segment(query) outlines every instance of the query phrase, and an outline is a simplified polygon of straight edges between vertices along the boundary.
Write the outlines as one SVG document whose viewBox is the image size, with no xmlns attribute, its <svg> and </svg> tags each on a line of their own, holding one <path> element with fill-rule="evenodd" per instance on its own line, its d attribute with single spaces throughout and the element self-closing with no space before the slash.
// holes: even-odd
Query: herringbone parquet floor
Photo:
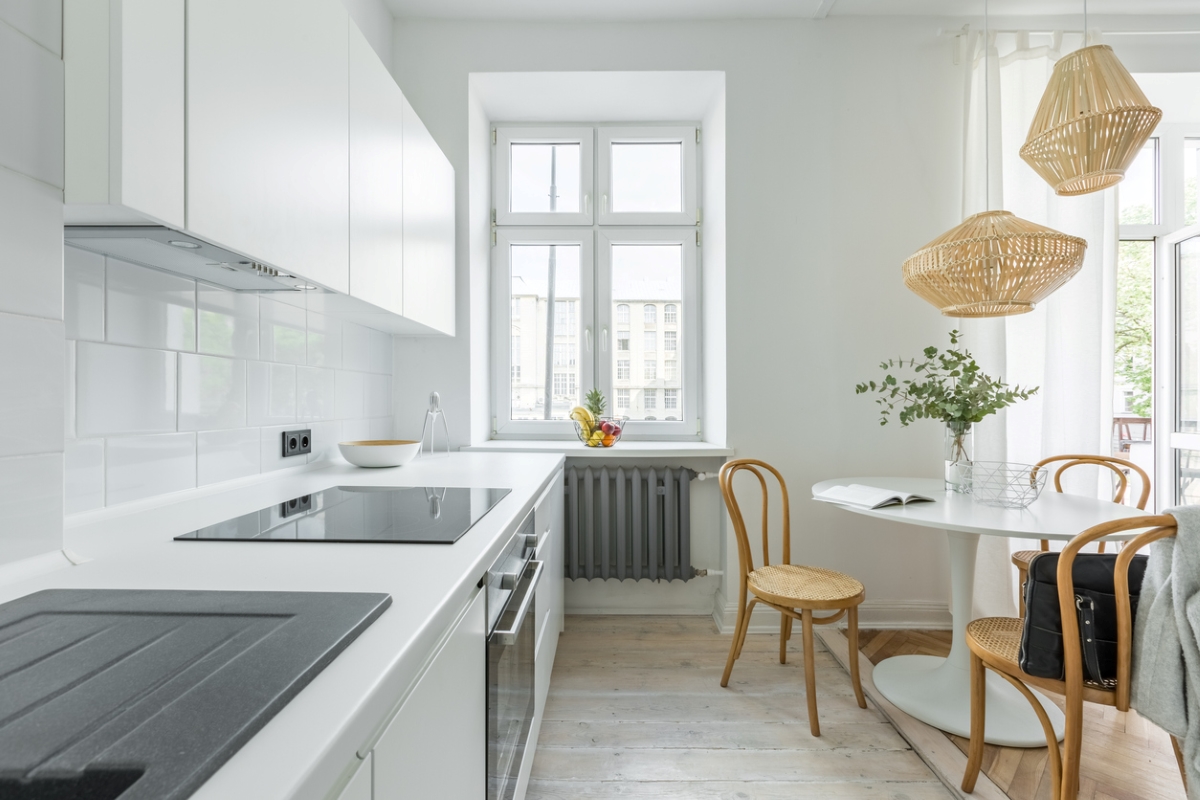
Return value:
<svg viewBox="0 0 1200 800">
<path fill-rule="evenodd" d="M 1169 739 L 1165 733 L 1133 712 L 1123 713 L 1110 708 L 1085 703 L 1085 727 L 1079 800 L 1185 800 L 1185 794 Z M 1012 800 L 1051 800 L 1051 785 L 1046 748 L 1020 749 L 988 745 L 982 769 Z M 874 664 L 892 655 L 919 654 L 943 656 L 950 650 L 950 631 L 892 630 L 862 631 L 859 648 Z M 965 753 L 967 740 L 950 735 L 951 740 Z"/>
</svg>

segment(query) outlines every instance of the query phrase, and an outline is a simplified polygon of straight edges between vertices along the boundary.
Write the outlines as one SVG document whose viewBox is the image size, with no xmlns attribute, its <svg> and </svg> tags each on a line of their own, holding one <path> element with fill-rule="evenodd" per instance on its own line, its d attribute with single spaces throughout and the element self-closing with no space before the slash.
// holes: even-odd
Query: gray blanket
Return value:
<svg viewBox="0 0 1200 800">
<path fill-rule="evenodd" d="M 1183 751 L 1190 800 L 1200 800 L 1200 507 L 1178 507 L 1167 511 L 1179 521 L 1177 538 L 1162 540 L 1151 545 L 1149 562 L 1142 588 L 1134 632 L 1132 672 L 1132 706 L 1144 717 L 1178 738 Z"/>
</svg>

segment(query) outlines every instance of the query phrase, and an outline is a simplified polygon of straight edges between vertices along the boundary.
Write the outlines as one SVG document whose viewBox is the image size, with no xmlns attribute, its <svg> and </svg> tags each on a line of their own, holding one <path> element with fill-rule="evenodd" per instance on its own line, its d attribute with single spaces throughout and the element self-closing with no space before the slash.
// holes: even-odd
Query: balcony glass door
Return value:
<svg viewBox="0 0 1200 800">
<path fill-rule="evenodd" d="M 1156 347 L 1156 408 L 1154 416 L 1158 484 L 1156 492 L 1157 507 L 1161 510 L 1180 504 L 1200 504 L 1200 225 L 1192 225 L 1168 236 L 1160 237 L 1157 246 L 1155 335 Z"/>
</svg>

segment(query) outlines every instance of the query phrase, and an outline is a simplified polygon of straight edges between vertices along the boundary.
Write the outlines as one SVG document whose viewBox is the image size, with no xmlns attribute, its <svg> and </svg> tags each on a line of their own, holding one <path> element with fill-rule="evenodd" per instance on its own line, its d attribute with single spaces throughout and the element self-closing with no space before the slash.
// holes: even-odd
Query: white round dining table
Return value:
<svg viewBox="0 0 1200 800">
<path fill-rule="evenodd" d="M 890 657 L 874 667 L 873 680 L 881 694 L 900 709 L 935 728 L 960 736 L 970 736 L 969 652 L 964 631 L 972 616 L 976 554 L 980 535 L 1065 541 L 1096 524 L 1146 513 L 1135 508 L 1093 498 L 1059 493 L 1047 488 L 1037 500 L 1024 509 L 992 507 L 974 501 L 970 495 L 946 491 L 943 479 L 883 477 L 861 477 L 820 481 L 811 488 L 815 496 L 837 485 L 857 484 L 924 495 L 934 500 L 874 509 L 846 504 L 830 504 L 846 511 L 903 524 L 943 530 L 948 535 L 953 645 L 947 658 L 908 654 Z M 988 671 L 985 742 L 1012 747 L 1043 747 L 1046 741 L 1034 710 L 1018 691 L 999 676 Z M 1061 740 L 1064 715 L 1053 702 L 1036 691 Z M 1133 538 L 1137 531 L 1109 538 L 1116 540 Z"/>
</svg>

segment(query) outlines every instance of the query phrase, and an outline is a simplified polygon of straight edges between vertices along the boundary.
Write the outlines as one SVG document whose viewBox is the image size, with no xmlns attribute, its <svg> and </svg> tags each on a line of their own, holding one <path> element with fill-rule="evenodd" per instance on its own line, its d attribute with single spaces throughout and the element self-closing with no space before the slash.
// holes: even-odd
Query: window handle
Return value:
<svg viewBox="0 0 1200 800">
<path fill-rule="evenodd" d="M 583 198 L 584 204 L 584 211 L 585 215 L 590 214 L 590 193 L 585 193 Z"/>
<path fill-rule="evenodd" d="M 607 214 L 608 211 L 608 199 L 607 194 L 602 194 L 602 211 Z"/>
<path fill-rule="evenodd" d="M 585 329 L 585 344 L 587 352 L 592 352 L 592 332 L 590 326 Z"/>
<path fill-rule="evenodd" d="M 608 331 L 607 327 L 603 327 L 601 335 L 601 352 L 608 352 Z"/>
</svg>

